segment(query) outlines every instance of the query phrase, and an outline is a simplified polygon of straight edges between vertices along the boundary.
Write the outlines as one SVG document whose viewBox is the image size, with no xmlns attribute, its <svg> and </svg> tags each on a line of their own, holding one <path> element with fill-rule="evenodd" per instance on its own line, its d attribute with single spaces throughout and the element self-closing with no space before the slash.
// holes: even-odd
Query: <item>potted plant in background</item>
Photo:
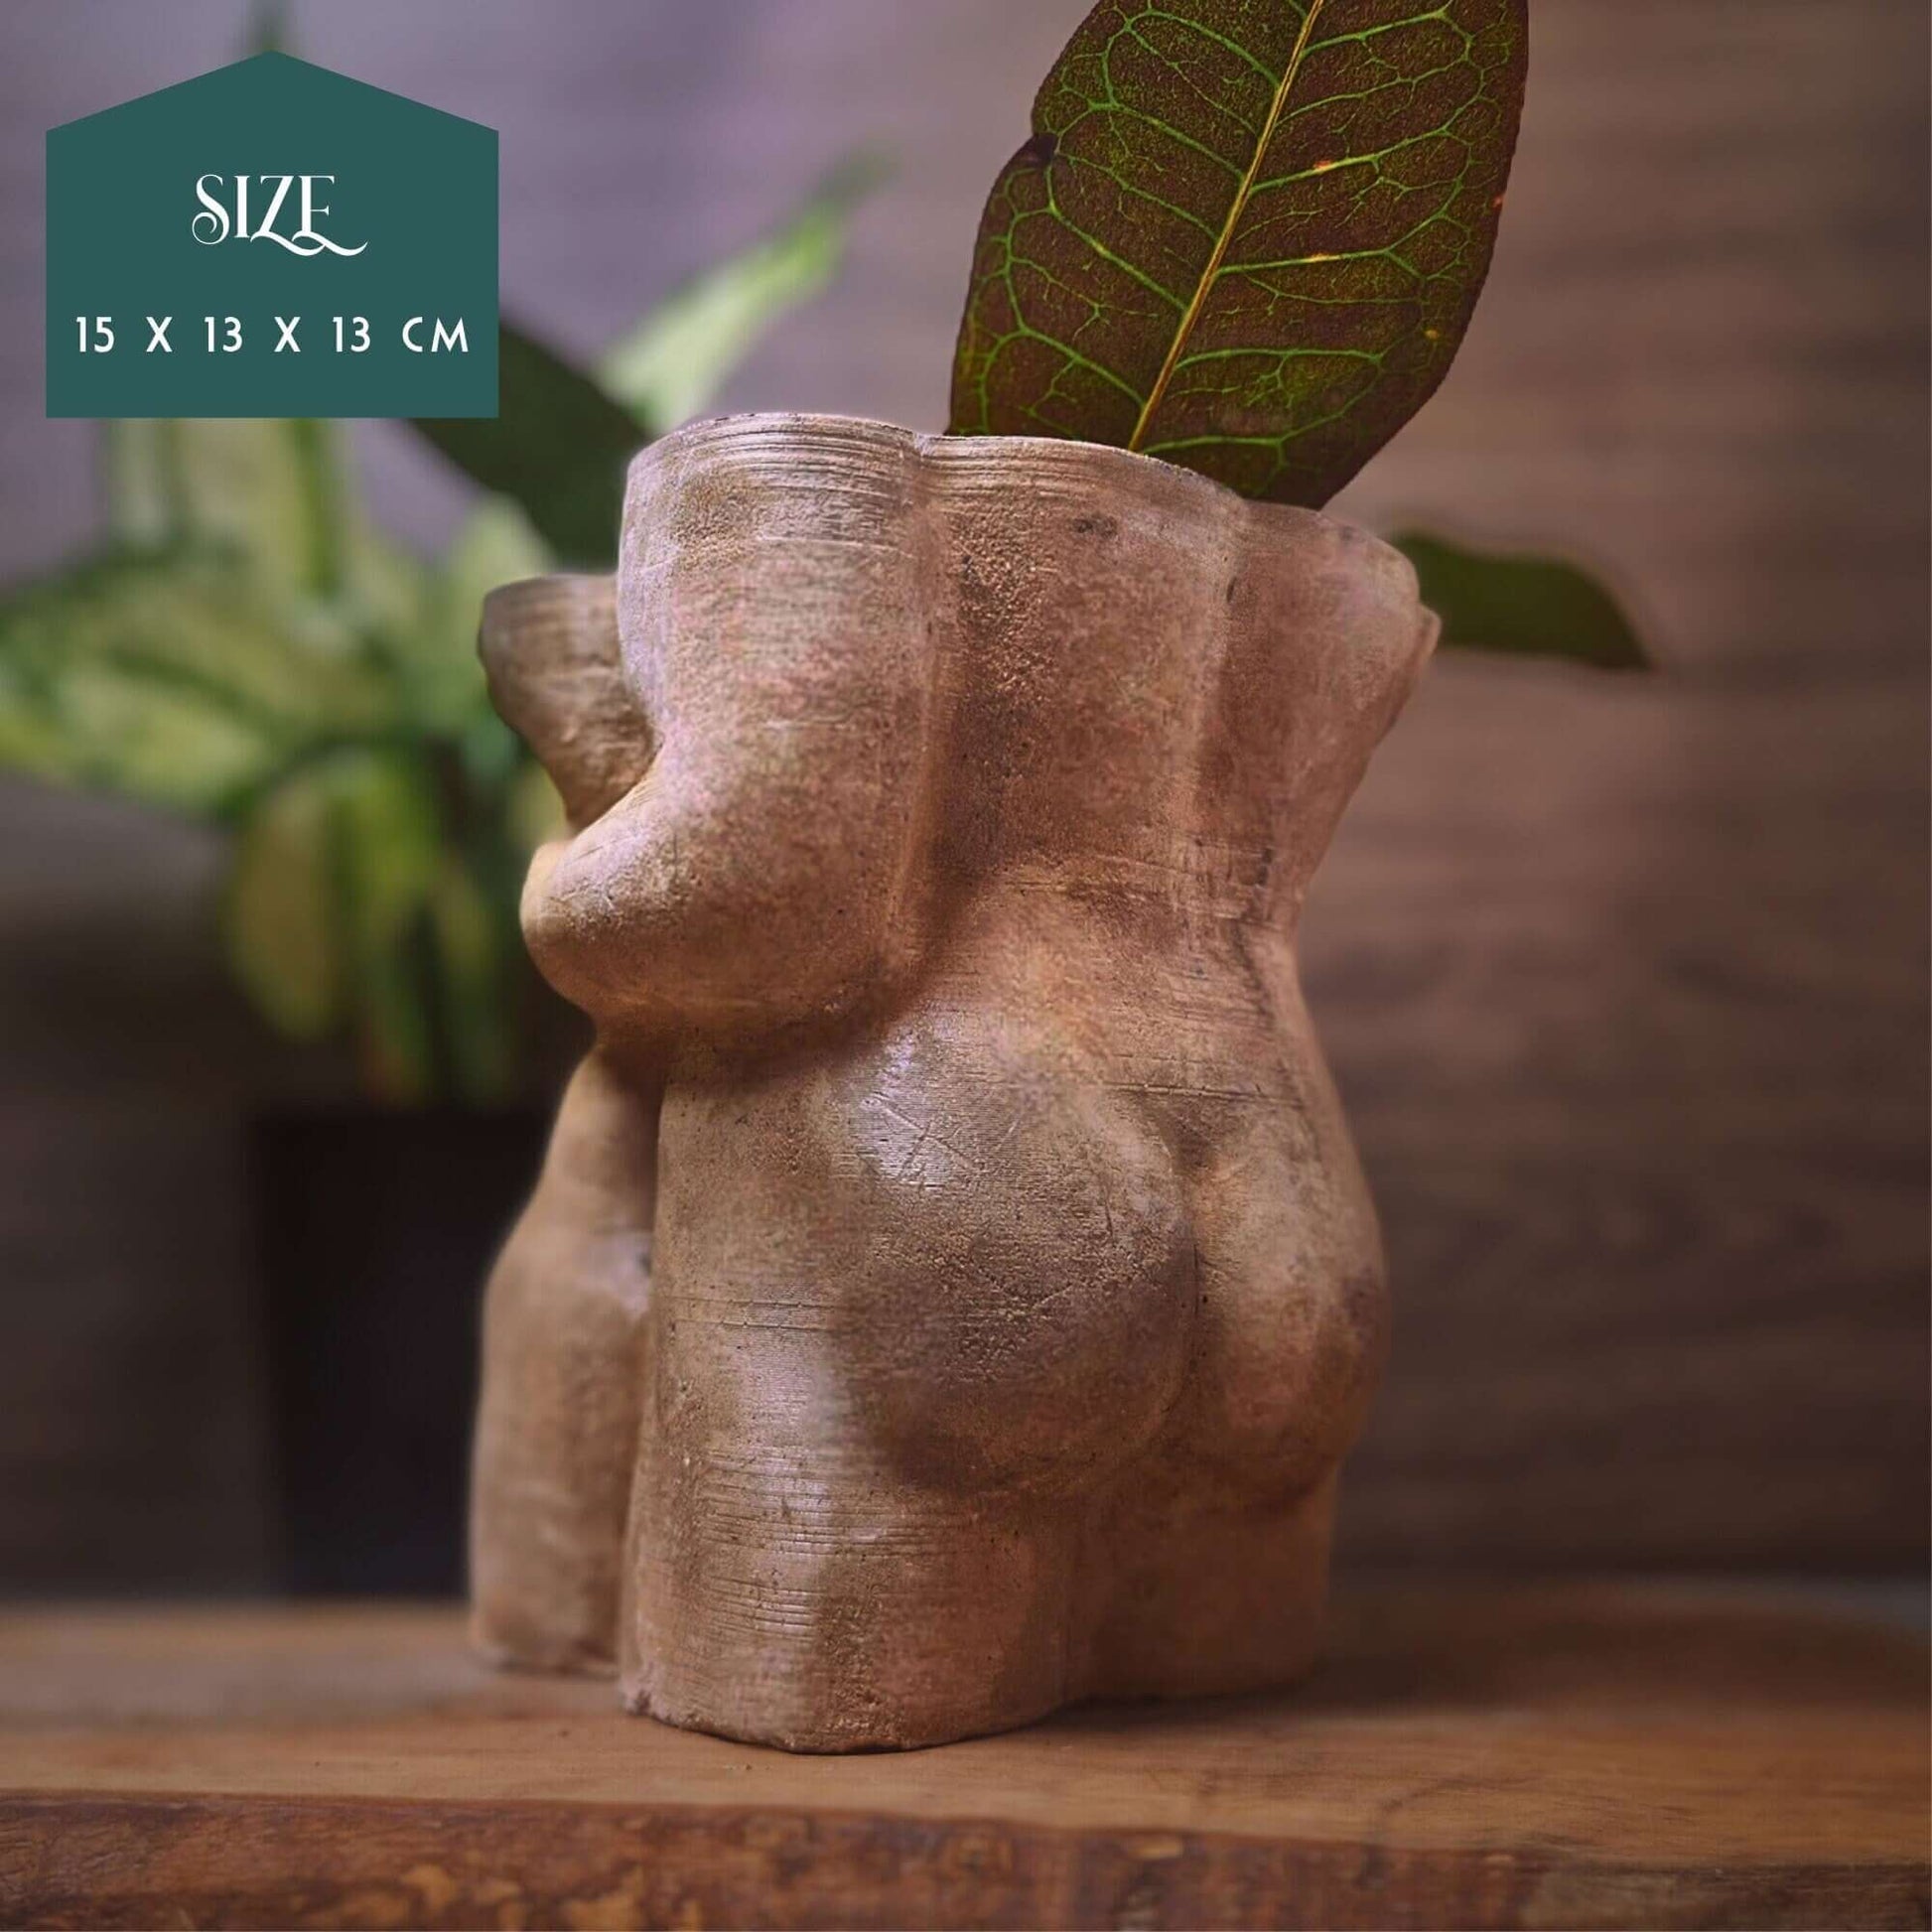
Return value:
<svg viewBox="0 0 1932 1932">
<path fill-rule="evenodd" d="M 574 1041 L 574 1019 L 531 974 L 517 929 L 518 890 L 529 855 L 559 822 L 556 795 L 531 755 L 489 710 L 473 646 L 483 593 L 553 568 L 612 568 L 627 460 L 654 436 L 700 411 L 760 330 L 835 271 L 847 213 L 873 172 L 863 162 L 843 169 L 767 239 L 677 292 L 587 372 L 506 323 L 497 419 L 417 424 L 432 444 L 488 493 L 440 559 L 421 560 L 371 526 L 333 426 L 311 422 L 132 422 L 102 426 L 106 533 L 87 557 L 0 597 L 0 762 L 52 780 L 111 789 L 221 826 L 232 844 L 222 922 L 237 984 L 286 1039 L 341 1048 L 334 1104 L 265 1107 L 255 1136 L 291 1584 L 314 1587 L 440 1588 L 455 1587 L 476 1283 L 535 1168 L 547 1108 Z M 1000 179 L 983 224 L 953 385 L 955 433 L 1034 433 L 1120 444 L 1217 474 L 1250 492 L 1318 502 L 1341 471 L 1289 490 L 1247 476 L 1239 440 L 1161 428 L 1199 372 L 1177 355 L 1128 412 L 1106 383 L 1067 383 L 1083 352 L 1044 370 L 1009 337 L 1046 344 L 1058 324 L 999 308 L 1018 268 L 1036 294 L 1065 279 L 1081 237 L 1025 196 L 1080 179 L 1079 77 L 1102 8 L 1041 91 L 1034 136 Z M 1600 586 L 1559 559 L 1481 556 L 1433 536 L 1398 534 L 1448 643 L 1616 667 L 1644 662 L 1632 628 Z M 1368 441 L 1345 374 L 1364 353 L 1343 342 L 1324 351 L 1348 471 L 1434 386 L 1408 382 L 1406 405 Z M 1222 389 L 1260 417 L 1321 399 L 1280 355 Z M 1106 248 L 1131 289 L 1160 278 L 1135 258 L 1155 232 L 1122 202 Z M 1446 283 L 1454 315 L 1423 360 L 1441 376 L 1480 276 Z M 1343 288 L 1362 266 L 1323 244 L 1301 267 Z M 1120 288 L 1072 295 L 1071 335 L 1116 305 Z M 1292 304 L 1261 324 L 1260 356 L 1314 311 Z M 1413 155 L 1444 130 L 1419 125 L 1395 137 Z M 1129 168 L 1163 166 L 1142 143 Z"/>
<path fill-rule="evenodd" d="M 576 1022 L 532 973 L 517 928 L 517 898 L 528 857 L 557 821 L 556 795 L 532 756 L 490 711 L 474 645 L 482 597 L 496 584 L 560 566 L 601 562 L 612 536 L 606 510 L 633 451 L 700 408 L 771 321 L 825 286 L 838 268 L 849 212 L 877 171 L 863 158 L 840 168 L 769 235 L 676 291 L 585 371 L 509 323 L 501 330 L 499 418 L 419 426 L 488 489 L 440 558 L 421 559 L 372 525 L 336 425 L 312 421 L 125 421 L 99 428 L 105 530 L 86 555 L 0 595 L 0 764 L 53 781 L 110 790 L 222 828 L 230 848 L 220 918 L 233 979 L 274 1034 L 310 1051 L 291 1071 L 307 1098 L 265 1098 L 251 1130 L 287 1585 L 312 1589 L 452 1591 L 461 1586 L 461 1502 L 473 1391 L 476 1284 L 533 1174 Z"/>
</svg>

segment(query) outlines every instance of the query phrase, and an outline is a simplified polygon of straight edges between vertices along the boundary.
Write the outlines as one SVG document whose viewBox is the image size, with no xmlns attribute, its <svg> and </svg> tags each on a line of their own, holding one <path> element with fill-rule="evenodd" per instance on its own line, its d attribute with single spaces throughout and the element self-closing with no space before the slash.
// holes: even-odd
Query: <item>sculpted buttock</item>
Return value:
<svg viewBox="0 0 1932 1932">
<path fill-rule="evenodd" d="M 632 467 L 619 578 L 514 587 L 491 600 L 483 634 L 493 694 L 559 779 L 574 827 L 533 866 L 523 912 L 537 963 L 598 1024 L 600 1044 L 566 1101 L 549 1170 L 492 1282 L 474 1517 L 479 1633 L 514 1660 L 615 1666 L 631 1706 L 677 1723 L 808 1749 L 926 1743 L 1020 1723 L 1081 1696 L 1201 1691 L 1280 1681 L 1309 1660 L 1323 1587 L 1334 1471 L 1360 1423 L 1385 1344 L 1382 1263 L 1372 1210 L 1295 983 L 1293 924 L 1332 826 L 1434 642 L 1406 563 L 1375 540 L 1308 511 L 1247 503 L 1200 477 L 1122 452 L 1057 441 L 930 438 L 845 419 L 775 416 L 703 423 L 656 444 Z"/>
</svg>

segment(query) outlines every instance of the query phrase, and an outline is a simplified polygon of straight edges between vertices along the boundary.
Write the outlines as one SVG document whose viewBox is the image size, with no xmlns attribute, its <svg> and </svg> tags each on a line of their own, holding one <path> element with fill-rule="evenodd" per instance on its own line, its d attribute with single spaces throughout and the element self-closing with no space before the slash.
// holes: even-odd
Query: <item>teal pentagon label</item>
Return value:
<svg viewBox="0 0 1932 1932">
<path fill-rule="evenodd" d="M 47 414 L 52 417 L 493 417 L 497 412 L 497 141 L 495 131 L 280 53 L 265 53 L 53 130 L 47 136 Z"/>
</svg>

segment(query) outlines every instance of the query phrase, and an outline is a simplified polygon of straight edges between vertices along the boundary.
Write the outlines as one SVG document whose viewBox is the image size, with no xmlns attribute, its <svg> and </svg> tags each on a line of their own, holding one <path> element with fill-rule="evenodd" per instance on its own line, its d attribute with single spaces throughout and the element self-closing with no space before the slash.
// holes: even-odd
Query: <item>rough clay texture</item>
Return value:
<svg viewBox="0 0 1932 1932">
<path fill-rule="evenodd" d="M 556 775 L 574 825 L 532 865 L 523 921 L 539 967 L 598 1023 L 600 1043 L 567 1092 L 542 1179 L 489 1284 L 472 1532 L 478 1639 L 512 1663 L 618 1671 L 629 1706 L 686 1726 L 815 1751 L 925 1744 L 1018 1725 L 1080 1697 L 1198 1694 L 1280 1683 L 1308 1663 L 1317 1634 L 1337 1463 L 1360 1426 L 1386 1343 L 1384 1268 L 1371 1204 L 1297 986 L 1293 930 L 1313 866 L 1436 637 L 1406 562 L 1375 538 L 1311 511 L 1247 502 L 1197 475 L 1114 449 L 1044 439 L 937 438 L 836 417 L 762 416 L 705 422 L 656 443 L 631 469 L 619 577 L 516 585 L 490 598 L 482 641 L 497 705 Z"/>
</svg>

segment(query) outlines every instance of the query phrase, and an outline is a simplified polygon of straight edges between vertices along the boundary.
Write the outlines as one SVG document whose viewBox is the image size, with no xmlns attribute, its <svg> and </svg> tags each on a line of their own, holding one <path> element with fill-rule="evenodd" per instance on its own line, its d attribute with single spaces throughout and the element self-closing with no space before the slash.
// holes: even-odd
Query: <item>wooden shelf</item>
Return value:
<svg viewBox="0 0 1932 1932">
<path fill-rule="evenodd" d="M 618 1714 L 610 1685 L 490 1675 L 467 1657 L 454 1610 L 272 1608 L 14 1612 L 0 1621 L 0 1919 L 9 1925 L 290 1925 L 1925 1926 L 1928 1915 L 1927 1664 L 1921 1633 L 1903 1622 L 1748 1588 L 1491 1585 L 1370 1590 L 1337 1605 L 1329 1659 L 1300 1691 L 1260 1700 L 1083 1710 L 1025 1732 L 910 1754 L 806 1759 L 681 1732 Z"/>
</svg>

